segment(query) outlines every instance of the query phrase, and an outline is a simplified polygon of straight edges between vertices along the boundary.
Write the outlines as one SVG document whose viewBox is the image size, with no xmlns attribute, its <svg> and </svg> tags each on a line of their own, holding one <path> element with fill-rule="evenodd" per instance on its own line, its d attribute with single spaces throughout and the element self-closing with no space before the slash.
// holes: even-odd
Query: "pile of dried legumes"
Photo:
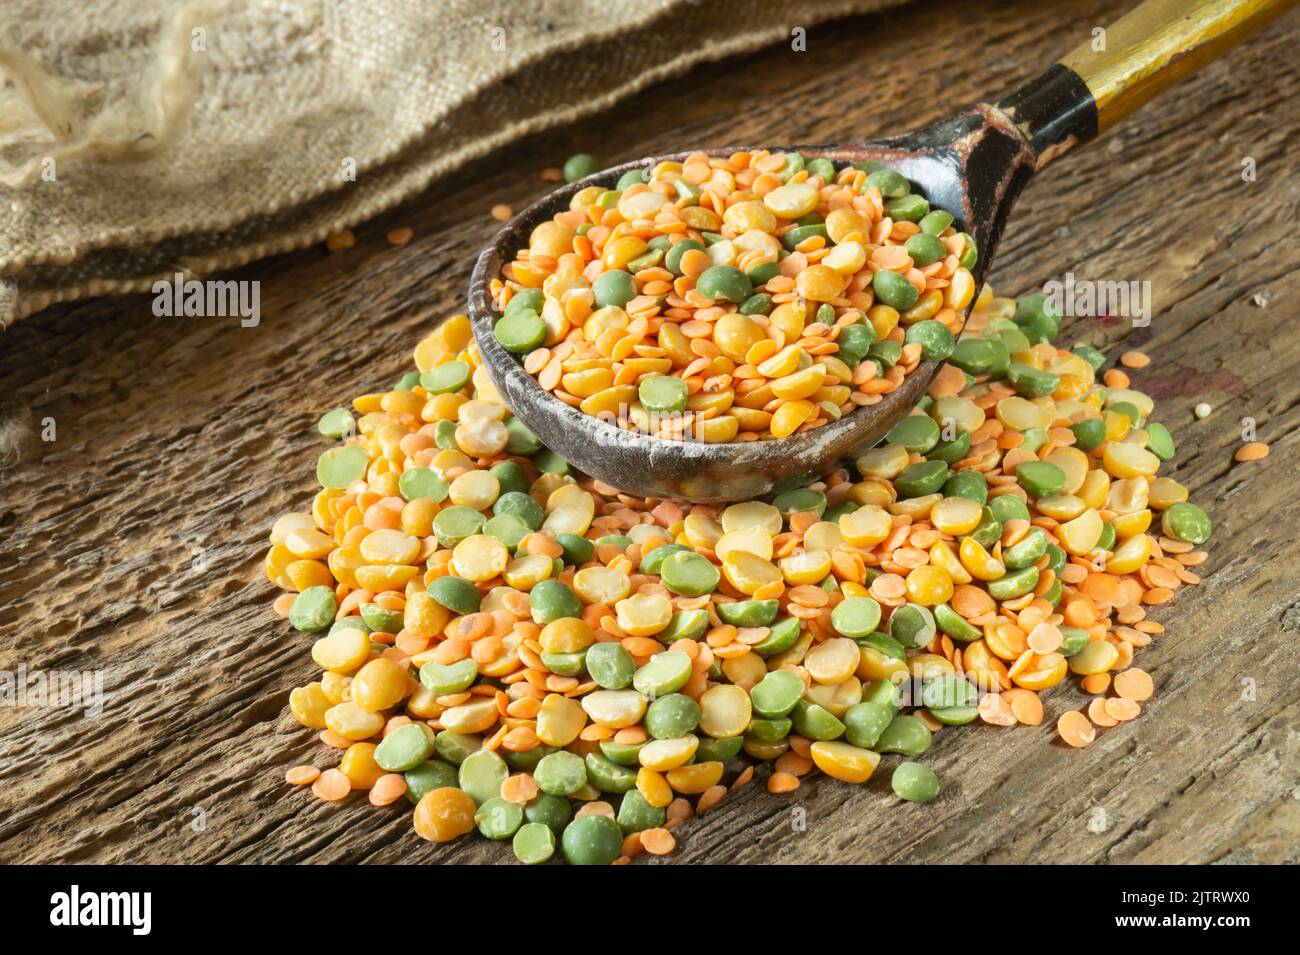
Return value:
<svg viewBox="0 0 1300 955">
<path fill-rule="evenodd" d="M 1152 692 L 1152 679 L 1132 665 L 1134 652 L 1162 631 L 1145 613 L 1195 577 L 1211 525 L 1180 484 L 1156 472 L 1175 451 L 1167 428 L 1151 420 L 1152 402 L 1117 368 L 1094 380 L 1104 356 L 1087 346 L 1064 352 L 1051 344 L 1059 323 L 1039 296 L 1016 302 L 986 293 L 923 404 L 848 469 L 770 500 L 711 506 L 640 500 L 577 474 L 509 415 L 481 365 L 465 316 L 452 317 L 415 349 L 415 370 L 392 387 L 325 414 L 319 430 L 343 441 L 320 456 L 318 492 L 308 511 L 285 515 L 273 528 L 265 572 L 287 592 L 276 606 L 298 630 L 319 635 L 311 650 L 322 676 L 291 692 L 290 711 L 342 757 L 288 770 L 287 778 L 332 801 L 362 790 L 376 806 L 409 799 L 418 835 L 441 843 L 477 829 L 490 839 L 511 840 L 519 860 L 608 863 L 672 851 L 676 826 L 751 780 L 761 763 L 771 792 L 793 791 L 815 769 L 850 784 L 867 782 L 886 753 L 904 757 L 892 770 L 892 788 L 904 800 L 925 801 L 940 790 L 933 771 L 914 761 L 945 726 L 1039 724 L 1048 710 L 1066 744 L 1085 747 L 1099 728 L 1134 719 Z M 1073 673 L 1094 698 L 1083 712 L 1045 704 L 1043 695 Z"/>
<path fill-rule="evenodd" d="M 547 391 L 583 412 L 644 433 L 712 442 L 781 438 L 822 425 L 880 401 L 923 361 L 947 359 L 974 291 L 975 246 L 969 235 L 955 231 L 950 213 L 932 209 L 899 172 L 869 162 L 837 169 L 828 159 L 759 151 L 712 158 L 703 153 L 624 174 L 612 190 L 591 186 L 573 196 L 570 209 L 539 225 L 491 289 L 501 316 L 494 327 L 497 339 Z"/>
</svg>

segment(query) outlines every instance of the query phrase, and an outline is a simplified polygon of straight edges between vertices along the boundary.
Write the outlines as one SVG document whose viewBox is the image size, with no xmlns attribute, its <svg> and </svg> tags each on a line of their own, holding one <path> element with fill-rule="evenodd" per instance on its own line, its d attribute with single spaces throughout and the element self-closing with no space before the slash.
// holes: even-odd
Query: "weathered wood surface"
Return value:
<svg viewBox="0 0 1300 955">
<path fill-rule="evenodd" d="M 439 849 L 414 837 L 408 809 L 376 811 L 359 798 L 331 807 L 283 784 L 283 769 L 326 754 L 285 711 L 288 689 L 313 677 L 308 642 L 269 612 L 275 592 L 260 572 L 266 532 L 275 515 L 308 502 L 321 440 L 312 427 L 320 411 L 399 375 L 413 345 L 439 319 L 461 308 L 472 255 L 496 227 L 486 211 L 499 200 L 520 206 L 541 190 L 536 171 L 582 148 L 612 162 L 696 143 L 834 141 L 906 130 L 965 102 L 1006 92 L 1129 5 L 1119 1 L 1061 5 L 934 3 L 812 30 L 807 54 L 776 47 L 660 85 L 598 119 L 498 154 L 363 229 L 351 252 L 306 251 L 249 267 L 236 277 L 262 280 L 262 325 L 242 330 L 234 320 L 154 318 L 148 297 L 94 302 L 34 315 L 0 338 L 2 395 L 57 423 L 57 442 L 33 444 L 17 467 L 0 472 L 0 669 L 102 669 L 109 700 L 99 719 L 60 709 L 0 709 L 0 861 L 360 862 L 504 861 L 510 849 L 475 838 Z M 822 779 L 780 798 L 754 785 L 680 829 L 679 861 L 1295 862 L 1300 851 L 1297 524 L 1294 466 L 1300 417 L 1294 304 L 1300 297 L 1298 129 L 1300 16 L 1291 16 L 1033 183 L 1013 219 L 993 277 L 996 289 L 1021 295 L 1070 270 L 1080 278 L 1152 281 L 1157 315 L 1148 330 L 1079 319 L 1064 334 L 1115 350 L 1141 343 L 1155 361 L 1134 378 L 1157 398 L 1181 450 L 1172 474 L 1189 485 L 1217 522 L 1204 582 L 1153 613 L 1169 630 L 1139 655 L 1159 689 L 1138 723 L 1106 732 L 1085 752 L 1054 744 L 1052 727 L 945 729 L 926 758 L 946 783 L 942 799 L 922 807 L 899 805 L 882 777 L 859 789 Z M 1245 416 L 1274 447 L 1263 463 L 1232 464 Z M 411 224 L 418 238 L 402 250 L 384 245 L 386 229 Z M 1049 695 L 1050 718 L 1084 698 L 1064 687 Z M 1195 422 L 1190 409 L 1202 399 L 1216 406 L 1210 419 Z M 1242 182 L 1243 158 L 1256 160 L 1258 181 Z M 807 812 L 803 832 L 791 825 L 793 807 Z"/>
</svg>

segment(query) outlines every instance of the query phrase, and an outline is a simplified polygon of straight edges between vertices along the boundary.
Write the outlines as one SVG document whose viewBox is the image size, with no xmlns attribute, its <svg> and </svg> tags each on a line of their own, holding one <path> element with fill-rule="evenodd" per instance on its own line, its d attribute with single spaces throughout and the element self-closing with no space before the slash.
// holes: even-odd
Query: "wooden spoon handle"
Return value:
<svg viewBox="0 0 1300 955">
<path fill-rule="evenodd" d="M 1074 49 L 1059 62 L 1079 75 L 1091 92 L 1096 106 L 1099 132 L 1103 132 L 1147 102 L 1229 50 L 1294 5 L 1297 0 L 1147 0 L 1105 30 Z"/>
<path fill-rule="evenodd" d="M 1095 137 L 1145 103 L 1222 54 L 1296 4 L 1299 0 L 1146 0 L 1107 29 L 1094 31 L 1094 36 L 1034 80 L 996 105 L 1019 128 L 1034 149 L 1039 170 L 1071 148 Z"/>
</svg>

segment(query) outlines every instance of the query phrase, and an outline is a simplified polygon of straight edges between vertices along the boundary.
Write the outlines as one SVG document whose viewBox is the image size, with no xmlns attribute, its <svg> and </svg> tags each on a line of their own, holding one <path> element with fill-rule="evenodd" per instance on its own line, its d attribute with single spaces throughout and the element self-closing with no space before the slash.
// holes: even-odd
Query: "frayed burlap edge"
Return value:
<svg viewBox="0 0 1300 955">
<path fill-rule="evenodd" d="M 724 31 L 717 36 L 701 35 L 704 17 L 678 26 L 692 41 L 679 55 L 650 66 L 604 92 L 580 91 L 580 102 L 522 118 L 488 136 L 479 137 L 447 153 L 438 147 L 449 138 L 445 129 L 428 133 L 394 158 L 343 187 L 276 214 L 252 216 L 229 229 L 178 235 L 149 245 L 96 249 L 77 261 L 78 280 L 69 282 L 70 270 L 54 265 L 39 265 L 0 279 L 0 327 L 53 305 L 103 295 L 120 295 L 148 291 L 157 281 L 169 281 L 177 270 L 196 276 L 209 275 L 321 242 L 329 235 L 368 220 L 424 190 L 434 180 L 516 140 L 598 113 L 652 84 L 679 75 L 694 66 L 747 52 L 789 38 L 792 25 L 806 27 L 843 17 L 877 11 L 903 0 L 842 0 L 826 4 L 792 0 L 782 6 L 782 23 L 770 24 L 756 17 L 740 21 L 764 24 L 746 32 Z M 527 67 L 513 77 L 515 82 L 537 82 Z M 692 3 L 685 8 L 698 14 L 703 7 Z M 491 87 L 481 90 L 479 96 L 492 96 Z M 536 57 L 528 66 L 537 70 Z"/>
</svg>

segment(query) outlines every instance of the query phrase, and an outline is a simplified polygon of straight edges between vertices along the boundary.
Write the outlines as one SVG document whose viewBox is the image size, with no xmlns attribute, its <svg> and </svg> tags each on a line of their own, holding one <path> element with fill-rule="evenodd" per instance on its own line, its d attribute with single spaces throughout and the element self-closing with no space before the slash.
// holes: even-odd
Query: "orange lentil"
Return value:
<svg viewBox="0 0 1300 955">
<path fill-rule="evenodd" d="M 671 853 L 676 847 L 676 840 L 670 831 L 665 828 L 652 828 L 640 832 L 641 844 L 647 853 L 662 856 Z"/>
<path fill-rule="evenodd" d="M 1268 456 L 1270 449 L 1268 444 L 1256 441 L 1244 444 L 1234 453 L 1234 460 L 1238 462 L 1249 462 L 1263 459 Z"/>
<path fill-rule="evenodd" d="M 726 787 L 721 785 L 714 785 L 708 789 L 701 795 L 697 801 L 696 808 L 697 813 L 703 813 L 721 802 L 726 796 L 728 791 Z"/>
<path fill-rule="evenodd" d="M 615 819 L 615 812 L 612 805 L 608 802 L 601 800 L 588 802 L 583 804 L 574 814 L 575 819 L 593 815 L 600 815 L 611 819 Z"/>
<path fill-rule="evenodd" d="M 1085 715 L 1075 710 L 1068 710 L 1058 719 L 1057 728 L 1061 739 L 1069 745 L 1078 748 L 1085 747 L 1095 740 L 1095 731 Z"/>
<path fill-rule="evenodd" d="M 1038 695 L 1033 691 L 1020 688 L 1013 688 L 1002 693 L 1017 721 L 1022 724 L 1035 726 L 1041 724 L 1044 716 L 1042 703 Z"/>
<path fill-rule="evenodd" d="M 285 777 L 286 781 L 290 784 L 299 786 L 313 783 L 321 774 L 319 769 L 313 766 L 307 765 L 294 766 L 286 772 Z"/>
<path fill-rule="evenodd" d="M 388 773 L 379 777 L 371 787 L 368 798 L 371 803 L 376 806 L 382 806 L 390 804 L 396 801 L 406 794 L 407 785 L 403 776 L 396 773 Z"/>
<path fill-rule="evenodd" d="M 775 772 L 769 777 L 767 787 L 769 792 L 776 794 L 791 792 L 799 788 L 800 782 L 799 777 L 787 772 Z"/>
<path fill-rule="evenodd" d="M 1154 692 L 1153 680 L 1147 672 L 1138 668 L 1130 668 L 1114 675 L 1113 681 L 1115 692 L 1122 698 L 1136 702 L 1141 702 L 1150 699 Z"/>
<path fill-rule="evenodd" d="M 344 799 L 351 790 L 351 784 L 347 776 L 337 769 L 328 769 L 319 775 L 312 785 L 312 791 L 319 798 L 325 801 L 334 802 Z"/>
<path fill-rule="evenodd" d="M 1145 367 L 1150 364 L 1151 358 L 1141 351 L 1131 350 L 1123 353 L 1120 357 L 1120 362 L 1124 367 L 1132 369 L 1140 369 Z"/>
<path fill-rule="evenodd" d="M 1090 701 L 1087 713 L 1091 722 L 1100 727 L 1107 728 L 1117 725 L 1118 721 L 1108 713 L 1106 708 L 1107 700 L 1099 696 Z"/>
<path fill-rule="evenodd" d="M 519 773 L 509 777 L 502 783 L 500 792 L 501 798 L 508 802 L 520 805 L 524 805 L 536 798 L 539 792 L 539 788 L 531 775 L 523 773 Z"/>
<path fill-rule="evenodd" d="M 1087 692 L 1093 694 L 1099 694 L 1103 693 L 1108 689 L 1112 679 L 1110 674 L 1106 672 L 1086 675 L 1082 681 L 1082 688 Z"/>
<path fill-rule="evenodd" d="M 1107 715 L 1119 721 L 1126 721 L 1134 719 L 1140 714 L 1141 710 L 1140 704 L 1135 701 L 1118 697 L 1105 700 L 1105 707 Z"/>
</svg>

